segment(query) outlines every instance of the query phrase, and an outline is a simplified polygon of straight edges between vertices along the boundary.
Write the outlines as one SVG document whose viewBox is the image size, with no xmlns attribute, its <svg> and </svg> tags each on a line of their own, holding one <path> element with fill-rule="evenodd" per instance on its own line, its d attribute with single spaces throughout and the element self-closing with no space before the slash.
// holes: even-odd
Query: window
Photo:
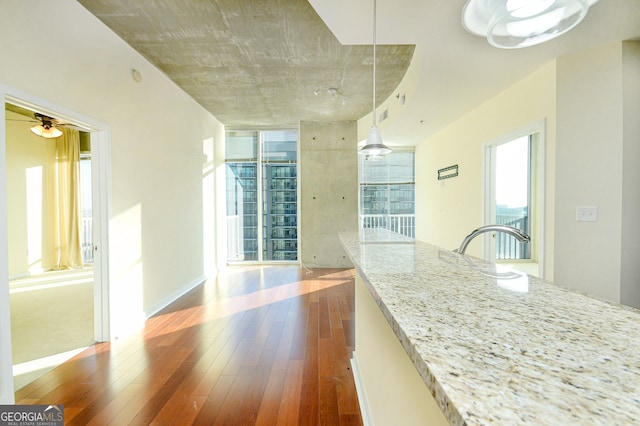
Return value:
<svg viewBox="0 0 640 426">
<path fill-rule="evenodd" d="M 410 152 L 395 151 L 381 159 L 373 161 L 360 156 L 359 180 L 360 186 L 360 228 L 384 228 L 411 237 L 415 237 L 415 208 L 414 204 L 415 192 L 414 153 Z"/>
<path fill-rule="evenodd" d="M 294 261 L 298 258 L 297 247 L 297 132 L 293 130 L 271 130 L 267 131 L 228 131 L 226 139 L 226 167 L 228 251 L 227 258 L 231 261 Z"/>
<path fill-rule="evenodd" d="M 262 242 L 262 260 L 297 260 L 297 133 L 293 132 L 269 131 L 271 132 L 263 132 L 261 156 L 262 162 Z"/>
<path fill-rule="evenodd" d="M 91 157 L 90 153 L 81 153 L 80 166 L 80 189 L 82 208 L 82 222 L 81 241 L 83 264 L 94 264 L 93 249 L 92 196 L 91 185 L 92 181 L 91 172 Z"/>
</svg>

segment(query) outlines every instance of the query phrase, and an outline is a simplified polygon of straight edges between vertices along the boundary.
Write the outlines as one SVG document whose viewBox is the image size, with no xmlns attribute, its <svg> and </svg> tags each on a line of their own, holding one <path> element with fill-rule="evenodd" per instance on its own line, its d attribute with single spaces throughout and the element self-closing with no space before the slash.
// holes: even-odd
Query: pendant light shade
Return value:
<svg viewBox="0 0 640 426">
<path fill-rule="evenodd" d="M 486 37 L 489 44 L 495 47 L 508 49 L 521 48 L 535 45 L 559 36 L 570 30 L 580 23 L 587 14 L 589 7 L 598 0 L 468 0 L 464 7 L 462 15 L 463 26 L 471 33 Z"/>
<path fill-rule="evenodd" d="M 373 124 L 369 132 L 365 146 L 360 149 L 359 153 L 367 156 L 367 158 L 374 159 L 379 159 L 392 151 L 391 149 L 384 145 L 381 134 L 376 124 L 376 0 L 373 0 L 373 114 Z"/>
<path fill-rule="evenodd" d="M 359 152 L 370 157 L 381 157 L 386 155 L 392 152 L 392 150 L 386 146 L 384 144 L 378 127 L 374 125 L 370 128 L 366 144 Z"/>
</svg>

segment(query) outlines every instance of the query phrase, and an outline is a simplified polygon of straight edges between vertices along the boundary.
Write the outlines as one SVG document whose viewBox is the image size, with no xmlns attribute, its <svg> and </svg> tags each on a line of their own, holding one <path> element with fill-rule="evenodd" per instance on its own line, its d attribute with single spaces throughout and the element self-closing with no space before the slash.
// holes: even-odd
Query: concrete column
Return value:
<svg viewBox="0 0 640 426">
<path fill-rule="evenodd" d="M 338 234 L 342 231 L 356 231 L 358 227 L 358 173 L 357 150 L 357 125 L 355 121 L 345 122 L 313 122 L 300 122 L 299 184 L 300 188 L 299 217 L 300 255 L 303 266 L 310 268 L 350 267 L 351 265 L 339 241 Z"/>
</svg>

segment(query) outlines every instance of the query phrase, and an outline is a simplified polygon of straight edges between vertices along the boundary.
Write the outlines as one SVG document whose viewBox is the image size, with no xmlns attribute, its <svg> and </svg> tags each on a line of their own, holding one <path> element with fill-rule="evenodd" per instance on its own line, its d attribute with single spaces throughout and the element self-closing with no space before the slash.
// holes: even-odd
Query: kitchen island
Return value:
<svg viewBox="0 0 640 426">
<path fill-rule="evenodd" d="M 385 231 L 365 230 L 358 233 L 342 233 L 340 239 L 356 269 L 356 347 L 353 360 L 354 372 L 365 420 L 380 426 L 388 424 L 428 424 L 479 425 L 494 424 L 577 425 L 598 424 L 617 425 L 640 424 L 640 311 L 599 300 L 515 271 L 505 270 L 496 265 Z"/>
</svg>

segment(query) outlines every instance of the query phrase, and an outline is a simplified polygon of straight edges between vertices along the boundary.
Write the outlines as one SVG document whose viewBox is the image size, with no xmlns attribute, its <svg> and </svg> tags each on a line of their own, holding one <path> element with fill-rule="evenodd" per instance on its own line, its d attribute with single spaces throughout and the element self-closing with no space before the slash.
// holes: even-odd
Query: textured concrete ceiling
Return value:
<svg viewBox="0 0 640 426">
<path fill-rule="evenodd" d="M 262 126 L 295 125 L 301 120 L 357 120 L 372 110 L 372 45 L 345 46 L 340 44 L 307 0 L 165 0 L 143 1 L 117 0 L 78 0 L 81 4 L 163 72 L 226 126 Z M 410 63 L 414 50 L 414 45 L 377 45 L 376 95 L 378 103 L 389 97 L 400 82 Z"/>
</svg>

